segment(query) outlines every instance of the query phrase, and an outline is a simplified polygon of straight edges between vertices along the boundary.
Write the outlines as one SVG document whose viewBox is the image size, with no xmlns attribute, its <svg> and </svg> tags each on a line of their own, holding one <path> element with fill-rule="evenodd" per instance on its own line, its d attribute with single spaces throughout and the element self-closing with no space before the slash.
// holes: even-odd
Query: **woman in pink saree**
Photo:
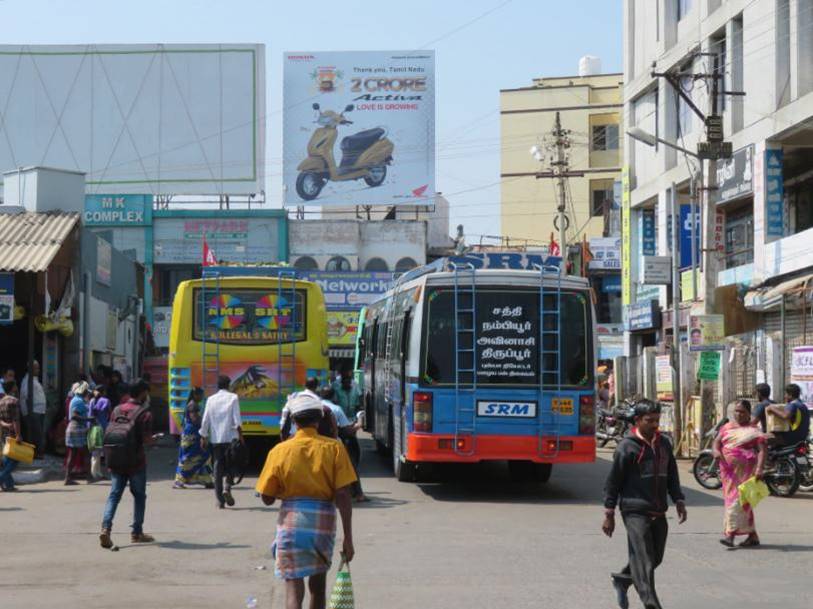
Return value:
<svg viewBox="0 0 813 609">
<path fill-rule="evenodd" d="M 759 539 L 755 527 L 753 508 L 749 505 L 742 505 L 739 500 L 738 486 L 753 476 L 761 479 L 766 456 L 766 439 L 758 428 L 750 425 L 751 415 L 751 403 L 747 400 L 740 400 L 734 407 L 733 420 L 722 427 L 714 442 L 713 448 L 715 457 L 719 460 L 724 499 L 724 536 L 719 542 L 728 547 L 733 547 L 736 535 L 748 536 L 739 545 L 743 547 L 759 546 Z"/>
</svg>

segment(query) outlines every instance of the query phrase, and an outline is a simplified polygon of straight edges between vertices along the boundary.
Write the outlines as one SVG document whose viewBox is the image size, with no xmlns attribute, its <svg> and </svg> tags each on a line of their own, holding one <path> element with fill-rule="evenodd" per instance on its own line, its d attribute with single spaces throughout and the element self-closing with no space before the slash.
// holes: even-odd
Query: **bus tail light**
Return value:
<svg viewBox="0 0 813 609">
<path fill-rule="evenodd" d="M 432 432 L 432 427 L 433 401 L 432 393 L 417 391 L 413 393 L 413 424 L 415 432 Z"/>
<path fill-rule="evenodd" d="M 583 435 L 593 435 L 595 432 L 595 421 L 594 400 L 594 396 L 590 395 L 581 395 L 579 402 L 580 407 L 579 412 L 579 433 Z"/>
</svg>

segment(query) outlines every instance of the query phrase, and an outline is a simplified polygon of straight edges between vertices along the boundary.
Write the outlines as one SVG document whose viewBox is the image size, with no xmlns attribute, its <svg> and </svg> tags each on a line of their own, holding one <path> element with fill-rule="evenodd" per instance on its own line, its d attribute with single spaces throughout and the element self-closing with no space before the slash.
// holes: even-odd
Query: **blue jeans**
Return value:
<svg viewBox="0 0 813 609">
<path fill-rule="evenodd" d="M 134 499 L 134 514 L 132 528 L 132 534 L 143 534 L 143 524 L 146 506 L 146 467 L 130 475 L 111 472 L 111 489 L 105 507 L 102 525 L 102 529 L 111 529 L 116 511 L 128 482 Z"/>
<path fill-rule="evenodd" d="M 14 488 L 14 481 L 12 477 L 12 472 L 17 466 L 19 462 L 15 460 L 6 457 L 2 459 L 2 465 L 0 468 L 0 488 L 7 490 Z"/>
</svg>

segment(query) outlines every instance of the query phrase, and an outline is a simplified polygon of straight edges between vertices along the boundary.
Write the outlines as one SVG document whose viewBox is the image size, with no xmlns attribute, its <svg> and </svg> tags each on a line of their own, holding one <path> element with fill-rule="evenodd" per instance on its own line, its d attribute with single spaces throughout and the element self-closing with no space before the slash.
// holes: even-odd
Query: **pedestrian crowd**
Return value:
<svg viewBox="0 0 813 609">
<path fill-rule="evenodd" d="M 638 399 L 635 406 L 634 419 L 635 425 L 616 447 L 611 468 L 605 484 L 605 512 L 602 530 L 610 538 L 616 527 L 615 512 L 618 507 L 627 533 L 628 562 L 621 570 L 610 574 L 619 609 L 629 608 L 628 590 L 633 585 L 646 609 L 662 609 L 655 588 L 655 571 L 664 559 L 668 532 L 667 518 L 668 498 L 675 504 L 679 525 L 686 521 L 687 511 L 670 438 L 659 431 L 661 405 L 645 399 Z M 732 407 L 729 419 L 723 422 L 714 440 L 713 454 L 718 461 L 724 501 L 722 545 L 732 548 L 738 535 L 746 538 L 737 545 L 742 548 L 752 548 L 761 545 L 755 523 L 754 506 L 742 498 L 743 490 L 763 479 L 768 467 L 769 451 L 791 447 L 807 441 L 810 431 L 810 412 L 802 400 L 800 387 L 792 383 L 785 387 L 785 405 L 774 404 L 770 399 L 771 389 L 769 385 L 762 383 L 756 386 L 757 407 L 752 408 L 750 400 L 739 400 Z"/>
</svg>

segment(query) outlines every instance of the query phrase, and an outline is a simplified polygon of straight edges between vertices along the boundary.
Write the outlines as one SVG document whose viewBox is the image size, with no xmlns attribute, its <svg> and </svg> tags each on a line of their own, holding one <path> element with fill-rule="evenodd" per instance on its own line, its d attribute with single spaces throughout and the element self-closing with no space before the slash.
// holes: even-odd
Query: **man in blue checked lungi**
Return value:
<svg viewBox="0 0 813 609">
<path fill-rule="evenodd" d="M 273 549 L 276 575 L 286 581 L 286 609 L 301 609 L 305 593 L 305 578 L 308 578 L 308 588 L 311 596 L 310 609 L 324 609 L 326 602 L 326 575 L 331 565 L 336 533 L 336 509 L 341 516 L 344 538 L 342 552 L 348 562 L 354 557 L 351 520 L 352 512 L 351 485 L 358 479 L 342 442 L 317 434 L 317 428 L 323 415 L 323 403 L 312 394 L 303 392 L 291 399 L 287 405 L 298 431 L 293 438 L 274 447 L 269 453 L 256 487 L 266 505 L 272 505 L 277 498 L 282 499 Z"/>
</svg>

